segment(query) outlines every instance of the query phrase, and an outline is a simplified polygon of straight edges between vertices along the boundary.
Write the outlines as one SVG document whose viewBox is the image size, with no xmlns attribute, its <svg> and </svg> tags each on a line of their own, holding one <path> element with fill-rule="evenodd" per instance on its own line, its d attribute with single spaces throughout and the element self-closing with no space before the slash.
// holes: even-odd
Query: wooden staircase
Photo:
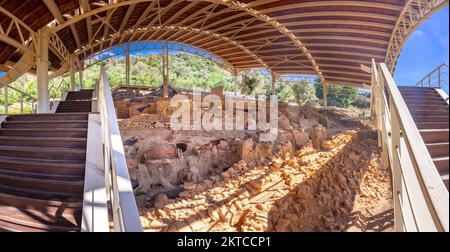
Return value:
<svg viewBox="0 0 450 252">
<path fill-rule="evenodd" d="M 398 87 L 403 97 L 424 141 L 436 167 L 440 174 L 447 188 L 449 188 L 449 106 L 434 88 L 408 87 Z"/>
<path fill-rule="evenodd" d="M 91 112 L 92 110 L 92 102 L 93 90 L 82 90 L 78 91 L 70 91 L 67 95 L 65 101 L 61 101 L 58 106 L 56 112 L 56 113 L 60 113 L 83 112 Z"/>
<path fill-rule="evenodd" d="M 0 230 L 7 231 L 80 231 L 83 194 L 88 121 L 92 96 L 92 90 L 77 92 L 70 92 L 67 97 L 69 101 L 60 103 L 55 114 L 10 115 L 1 123 L 0 134 Z"/>
</svg>

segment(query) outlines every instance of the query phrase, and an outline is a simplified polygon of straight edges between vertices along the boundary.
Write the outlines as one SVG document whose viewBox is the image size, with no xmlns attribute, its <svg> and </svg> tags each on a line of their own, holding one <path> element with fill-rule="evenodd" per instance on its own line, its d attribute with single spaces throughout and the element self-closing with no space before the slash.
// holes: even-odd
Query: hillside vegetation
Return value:
<svg viewBox="0 0 450 252">
<path fill-rule="evenodd" d="M 171 85 L 183 88 L 198 87 L 204 89 L 219 86 L 224 86 L 226 92 L 234 92 L 234 80 L 232 74 L 221 68 L 214 62 L 198 56 L 184 52 L 171 54 L 169 63 L 170 71 L 169 76 Z M 319 80 L 313 81 L 309 79 L 295 78 L 286 79 L 282 78 L 277 81 L 276 93 L 281 101 L 293 101 L 303 104 L 307 102 L 318 104 L 322 95 L 322 86 Z M 137 54 L 131 56 L 131 85 L 160 86 L 162 81 L 161 55 L 153 53 L 148 55 Z M 267 71 L 259 69 L 253 69 L 248 71 L 241 72 L 238 78 L 238 92 L 245 95 L 271 95 L 271 77 Z M 328 102 L 329 106 L 348 107 L 354 105 L 364 108 L 369 107 L 367 98 L 359 95 L 356 88 L 333 85 L 329 87 Z M 125 85 L 125 57 L 108 59 L 100 64 L 105 64 L 111 86 Z M 37 98 L 35 76 L 26 74 L 11 84 L 11 86 L 30 95 L 24 98 L 26 112 L 31 109 L 32 96 Z M 59 99 L 64 91 L 69 88 L 69 76 L 65 76 L 52 79 L 49 84 L 51 99 Z M 83 82 L 84 88 L 94 88 L 99 75 L 100 65 L 96 64 L 85 69 L 83 76 Z M 19 93 L 10 89 L 8 102 L 10 106 L 16 110 L 21 99 Z M 4 104 L 3 89 L 0 89 L 0 104 Z M 79 83 L 79 75 L 76 73 L 76 82 Z M 4 112 L 1 106 L 0 113 Z"/>
</svg>

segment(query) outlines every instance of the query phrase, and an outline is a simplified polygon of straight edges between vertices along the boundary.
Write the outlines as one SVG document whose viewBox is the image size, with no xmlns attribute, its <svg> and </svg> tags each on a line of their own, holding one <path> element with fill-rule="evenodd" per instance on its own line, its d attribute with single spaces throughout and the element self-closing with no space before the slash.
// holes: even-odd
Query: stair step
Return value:
<svg viewBox="0 0 450 252">
<path fill-rule="evenodd" d="M 28 232 L 51 231 L 80 231 L 79 227 L 81 218 L 69 215 L 53 215 L 46 213 L 48 212 L 34 210 L 24 209 L 8 206 L 0 205 L 0 228 L 9 231 L 24 231 Z"/>
<path fill-rule="evenodd" d="M 25 129 L 7 128 L 2 128 L 0 131 L 0 136 L 25 136 L 48 137 L 76 137 L 87 138 L 87 129 L 71 128 L 57 128 L 53 129 L 31 128 Z"/>
<path fill-rule="evenodd" d="M 443 99 L 422 99 L 403 97 L 406 104 L 409 106 L 438 106 L 447 105 L 444 101 Z"/>
<path fill-rule="evenodd" d="M 2 127 L 5 128 L 57 128 L 55 127 L 62 128 L 87 128 L 88 124 L 88 120 L 56 120 L 54 121 L 5 121 L 2 123 Z"/>
<path fill-rule="evenodd" d="M 400 91 L 403 97 L 439 97 L 439 94 L 436 92 L 404 92 Z"/>
<path fill-rule="evenodd" d="M 447 111 L 445 112 L 449 113 L 449 108 L 448 106 L 444 104 L 440 105 L 424 106 L 420 104 L 413 105 L 409 104 L 409 106 L 407 103 L 409 111 L 422 110 L 430 110 Z"/>
<path fill-rule="evenodd" d="M 81 148 L 86 149 L 86 144 L 87 138 L 75 138 L 53 137 L 29 137 L 7 136 L 0 136 L 0 145 L 13 145 L 18 146 L 41 147 L 50 147 L 73 148 Z"/>
<path fill-rule="evenodd" d="M 440 110 L 422 110 L 416 109 L 418 110 L 410 110 L 410 113 L 414 116 L 447 116 L 448 118 L 448 111 Z"/>
<path fill-rule="evenodd" d="M 442 143 L 443 141 L 447 141 L 448 143 L 449 135 L 449 131 L 448 129 L 434 130 L 430 130 L 426 129 L 424 130 L 419 130 L 420 133 L 423 139 L 426 144 L 433 143 Z"/>
<path fill-rule="evenodd" d="M 3 184 L 0 184 L 0 193 L 21 197 L 34 199 L 46 201 L 59 201 L 63 202 L 78 203 L 82 201 L 83 194 L 81 190 L 79 193 L 70 193 L 59 191 L 46 191 L 31 189 L 30 188 L 16 187 Z"/>
<path fill-rule="evenodd" d="M 432 158 L 439 157 L 444 157 L 449 155 L 449 143 L 447 142 L 443 142 L 445 143 L 438 143 L 426 144 L 428 150 Z"/>
<path fill-rule="evenodd" d="M 60 113 L 65 112 L 63 113 L 78 112 L 91 112 L 91 108 L 58 108 L 56 111 L 56 113 Z"/>
<path fill-rule="evenodd" d="M 17 146 L 5 145 L 0 145 L 0 156 L 21 157 L 26 157 L 47 159 L 70 160 L 85 160 L 86 153 L 86 149 L 74 148 L 68 148 L 34 147 Z"/>
<path fill-rule="evenodd" d="M 420 110 L 416 109 L 418 110 L 410 110 L 410 113 L 414 116 L 449 116 L 449 111 L 441 110 Z"/>
<path fill-rule="evenodd" d="M 433 161 L 438 171 L 438 172 L 442 173 L 443 172 L 448 172 L 449 170 L 449 157 L 443 157 L 439 158 L 433 158 Z"/>
<path fill-rule="evenodd" d="M 75 214 L 80 211 L 83 205 L 81 201 L 77 202 L 68 202 L 53 200 L 43 200 L 25 197 L 14 195 L 2 193 L 0 191 L 0 205 L 13 205 L 18 208 L 24 208 L 40 210 L 46 211 L 53 214 L 57 212 L 71 214 Z"/>
<path fill-rule="evenodd" d="M 0 173 L 0 185 L 5 186 L 14 187 L 15 190 L 21 188 L 27 190 L 34 190 L 49 193 L 49 192 L 56 193 L 77 194 L 83 191 L 84 180 L 78 181 L 68 181 L 54 180 L 50 180 L 31 178 L 20 177 L 7 175 Z"/>
<path fill-rule="evenodd" d="M 40 174 L 67 175 L 80 176 L 84 175 L 85 164 L 85 160 L 61 160 L 41 159 L 10 157 L 0 156 L 0 169 L 16 171 L 29 172 L 42 173 Z"/>
<path fill-rule="evenodd" d="M 18 177 L 29 178 L 39 179 L 46 180 L 50 180 L 71 181 L 83 181 L 84 178 L 82 174 L 78 175 L 62 174 L 40 173 L 33 172 L 19 171 L 10 170 L 6 169 L 1 169 L 0 167 L 0 175 L 14 176 Z"/>
<path fill-rule="evenodd" d="M 449 122 L 418 122 L 417 124 L 417 128 L 420 129 L 448 129 L 449 127 Z"/>
<path fill-rule="evenodd" d="M 449 117 L 448 115 L 444 116 L 423 116 L 419 115 L 415 116 L 413 114 L 413 118 L 415 122 L 447 122 L 449 121 Z"/>
<path fill-rule="evenodd" d="M 51 120 L 49 121 L 62 120 L 88 120 L 88 113 L 82 112 L 80 113 L 57 113 L 41 114 L 19 115 L 12 115 L 8 116 L 6 120 L 9 121 L 44 121 Z"/>
</svg>

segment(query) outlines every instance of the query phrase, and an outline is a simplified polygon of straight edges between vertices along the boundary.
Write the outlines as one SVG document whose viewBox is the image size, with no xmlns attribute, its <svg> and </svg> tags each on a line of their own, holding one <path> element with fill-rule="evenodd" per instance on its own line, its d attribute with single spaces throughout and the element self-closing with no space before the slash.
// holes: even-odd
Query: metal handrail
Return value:
<svg viewBox="0 0 450 252">
<path fill-rule="evenodd" d="M 105 174 L 106 180 L 106 186 L 112 206 L 114 225 L 114 230 L 121 232 L 139 232 L 143 231 L 133 191 L 131 184 L 125 157 L 123 145 L 118 124 L 110 86 L 104 65 L 102 66 L 99 80 L 96 88 L 96 92 L 98 107 L 98 111 L 100 112 L 101 122 L 104 159 Z"/>
<path fill-rule="evenodd" d="M 449 66 L 448 64 L 444 63 L 443 63 L 428 74 L 415 85 L 417 87 L 424 87 L 428 86 L 429 88 L 434 87 L 442 88 L 442 83 L 444 83 L 448 85 L 448 83 L 444 78 L 443 80 L 443 76 L 448 76 Z M 437 77 L 437 86 L 432 86 L 432 81 L 436 80 Z M 437 74 L 434 78 L 433 75 L 437 73 Z"/>
<path fill-rule="evenodd" d="M 34 97 L 16 88 L 9 86 L 5 86 L 4 89 L 4 110 L 5 114 L 9 114 L 9 109 L 19 110 L 22 115 L 24 112 L 24 103 L 27 103 L 24 101 L 24 97 L 26 97 L 30 98 L 31 102 L 30 102 L 32 110 L 32 113 L 36 113 L 37 108 L 36 106 L 37 98 Z M 9 106 L 9 100 L 8 102 L 9 97 L 8 92 L 9 94 L 8 89 L 10 89 L 20 94 L 20 108 L 17 108 Z"/>
<path fill-rule="evenodd" d="M 374 98 L 375 118 L 379 134 L 379 145 L 382 151 L 383 164 L 391 168 L 393 176 L 394 212 L 396 231 L 449 231 L 449 194 L 437 170 L 415 123 L 386 65 L 373 62 L 372 75 L 374 87 L 372 88 Z M 383 90 L 387 90 L 388 96 Z"/>
</svg>

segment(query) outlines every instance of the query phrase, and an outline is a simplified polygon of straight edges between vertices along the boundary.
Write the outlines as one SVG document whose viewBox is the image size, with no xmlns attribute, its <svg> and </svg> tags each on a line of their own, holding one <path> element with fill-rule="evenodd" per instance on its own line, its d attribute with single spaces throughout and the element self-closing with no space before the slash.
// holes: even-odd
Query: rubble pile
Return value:
<svg viewBox="0 0 450 252">
<path fill-rule="evenodd" d="M 279 103 L 278 138 L 272 142 L 259 142 L 259 131 L 205 131 L 199 130 L 177 131 L 170 129 L 170 116 L 173 112 L 168 99 L 153 95 L 137 97 L 133 97 L 115 101 L 118 114 L 125 116 L 119 122 L 131 178 L 139 184 L 135 192 L 143 226 L 148 231 L 348 231 L 389 230 L 392 210 L 389 183 L 390 175 L 381 164 L 373 129 L 357 120 L 341 119 L 346 115 L 339 111 L 317 109 L 313 107 Z M 248 123 L 248 112 L 244 109 L 244 124 Z M 386 220 L 379 223 L 380 215 L 387 214 Z M 224 91 L 219 88 L 211 91 L 220 94 Z"/>
<path fill-rule="evenodd" d="M 344 231 L 353 227 L 347 224 L 351 213 L 360 209 L 360 205 L 370 208 L 371 204 L 385 201 L 389 202 L 390 195 L 389 182 L 389 173 L 380 165 L 379 154 L 374 141 L 358 141 L 356 132 L 345 132 L 321 143 L 324 150 L 318 151 L 310 144 L 293 153 L 286 151 L 278 152 L 270 161 L 263 163 L 248 163 L 242 160 L 236 163 L 230 168 L 219 175 L 215 175 L 196 183 L 186 183 L 183 190 L 176 199 L 170 199 L 162 193 L 141 209 L 141 219 L 146 231 L 318 231 Z"/>
</svg>

